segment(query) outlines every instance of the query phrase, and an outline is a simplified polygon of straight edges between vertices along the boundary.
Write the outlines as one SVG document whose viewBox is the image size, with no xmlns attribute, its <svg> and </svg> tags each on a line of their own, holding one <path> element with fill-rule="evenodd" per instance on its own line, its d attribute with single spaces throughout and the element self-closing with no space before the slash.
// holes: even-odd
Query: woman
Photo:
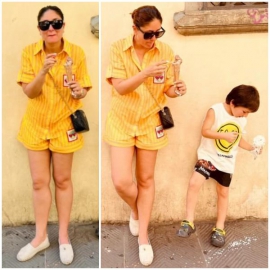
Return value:
<svg viewBox="0 0 270 270">
<path fill-rule="evenodd" d="M 91 82 L 87 72 L 85 56 L 81 48 L 67 41 L 63 36 L 65 25 L 63 12 L 57 6 L 47 6 L 40 10 L 38 16 L 38 29 L 42 39 L 38 42 L 28 46 L 23 51 L 21 68 L 17 81 L 22 87 L 24 92 L 29 99 L 27 109 L 22 121 L 18 139 L 27 148 L 33 187 L 33 199 L 36 228 L 35 238 L 18 252 L 17 259 L 21 261 L 25 261 L 31 258 L 38 252 L 45 249 L 50 245 L 47 234 L 47 224 L 52 198 L 50 189 L 51 171 L 50 167 L 52 163 L 52 174 L 55 184 L 55 192 L 59 223 L 59 240 L 60 259 L 63 264 L 70 264 L 74 256 L 68 234 L 68 230 L 73 194 L 71 175 L 73 153 L 83 146 L 83 136 L 75 132 L 70 117 L 70 107 L 74 111 L 83 106 L 80 99 L 84 98 L 91 87 Z M 72 82 L 68 77 L 65 69 L 65 65 L 72 62 Z"/>
<path fill-rule="evenodd" d="M 174 61 L 174 55 L 169 46 L 157 40 L 166 32 L 162 27 L 162 16 L 155 6 L 142 6 L 132 12 L 133 26 L 133 34 L 125 39 L 119 40 L 111 46 L 110 62 L 106 76 L 107 81 L 113 86 L 111 109 L 107 117 L 104 139 L 110 146 L 112 179 L 119 196 L 130 206 L 131 210 L 129 225 L 131 234 L 138 237 L 139 249 L 139 257 L 142 264 L 146 266 L 151 264 L 153 260 L 153 251 L 148 236 L 148 229 L 155 192 L 154 183 L 154 170 L 158 150 L 167 145 L 168 140 L 166 132 L 162 128 L 158 112 L 166 103 L 166 96 L 173 98 L 177 97 L 176 90 L 183 96 L 186 92 L 186 87 L 184 82 L 180 80 L 174 82 L 169 62 Z M 136 174 L 137 184 L 132 181 L 132 159 L 136 152 Z"/>
</svg>

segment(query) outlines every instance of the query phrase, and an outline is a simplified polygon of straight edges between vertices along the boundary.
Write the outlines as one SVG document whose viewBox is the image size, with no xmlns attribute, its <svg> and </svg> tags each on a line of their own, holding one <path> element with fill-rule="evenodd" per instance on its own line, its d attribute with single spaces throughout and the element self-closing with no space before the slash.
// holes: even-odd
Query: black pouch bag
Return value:
<svg viewBox="0 0 270 270">
<path fill-rule="evenodd" d="M 163 109 L 164 110 L 159 111 L 159 114 L 160 118 L 163 128 L 164 129 L 168 129 L 174 127 L 174 123 L 170 110 L 166 105 Z"/>
<path fill-rule="evenodd" d="M 71 118 L 75 131 L 79 133 L 80 132 L 85 132 L 89 131 L 89 127 L 87 119 L 85 114 L 83 110 L 78 110 L 71 114 Z"/>
</svg>

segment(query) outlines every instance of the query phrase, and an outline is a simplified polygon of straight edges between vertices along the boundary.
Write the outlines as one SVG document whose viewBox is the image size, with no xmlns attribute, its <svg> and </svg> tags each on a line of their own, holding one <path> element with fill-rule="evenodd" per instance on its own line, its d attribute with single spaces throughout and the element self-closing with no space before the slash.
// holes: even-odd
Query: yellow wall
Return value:
<svg viewBox="0 0 270 270">
<path fill-rule="evenodd" d="M 84 100 L 84 110 L 88 118 L 90 126 L 90 132 L 84 134 L 85 142 L 85 147 L 74 155 L 73 171 L 72 175 L 74 190 L 74 200 L 71 217 L 72 221 L 85 222 L 95 221 L 99 219 L 98 200 L 98 133 L 99 127 L 98 118 L 98 88 L 98 58 L 99 40 L 90 32 L 90 18 L 99 14 L 99 3 L 58 3 L 43 2 L 38 3 L 2 3 L 2 48 L 3 52 L 2 59 L 2 119 L 3 123 L 2 144 L 2 189 L 3 225 L 16 225 L 34 222 L 32 203 L 32 188 L 26 149 L 16 139 L 22 117 L 26 108 L 27 98 L 20 87 L 15 83 L 20 66 L 21 53 L 24 47 L 39 40 L 40 36 L 37 27 L 37 16 L 40 9 L 48 5 L 56 5 L 63 11 L 66 24 L 64 37 L 70 41 L 82 47 L 86 55 L 88 70 L 92 80 L 93 88 Z M 53 202 L 50 214 L 49 221 L 57 221 L 55 202 Z M 51 184 L 53 192 L 55 187 Z"/>
<path fill-rule="evenodd" d="M 168 100 L 175 122 L 175 127 L 168 131 L 169 145 L 159 152 L 156 167 L 155 179 L 156 183 L 156 196 L 152 214 L 152 221 L 174 221 L 185 218 L 185 202 L 187 186 L 196 161 L 196 150 L 199 144 L 201 124 L 207 110 L 212 104 L 224 101 L 227 94 L 233 87 L 242 84 L 248 84 L 256 86 L 260 93 L 261 99 L 261 105 L 259 111 L 249 116 L 245 136 L 248 141 L 252 141 L 253 137 L 260 134 L 268 138 L 267 122 L 268 110 L 267 105 L 268 75 L 267 64 L 268 54 L 267 33 L 233 34 L 206 36 L 180 36 L 173 27 L 173 13 L 184 10 L 184 3 L 148 3 L 101 3 L 102 17 L 102 44 L 101 77 L 102 95 L 101 99 L 102 107 L 101 130 L 104 130 L 105 120 L 110 106 L 111 94 L 111 87 L 105 82 L 105 73 L 109 58 L 109 49 L 111 43 L 132 33 L 132 22 L 130 14 L 134 9 L 145 4 L 156 5 L 163 17 L 163 28 L 167 31 L 160 41 L 168 43 L 174 51 L 182 57 L 181 77 L 185 80 L 188 90 L 186 96 Z M 230 198 L 228 218 L 236 219 L 250 216 L 260 218 L 266 218 L 268 213 L 267 158 L 268 148 L 266 144 L 263 155 L 254 161 L 252 155 L 246 151 L 239 150 L 236 167 L 230 190 Z M 111 181 L 110 170 L 109 147 L 102 141 L 102 164 L 101 168 L 102 178 L 102 222 L 128 220 L 129 210 L 125 203 L 118 197 Z M 213 219 L 216 215 L 216 198 L 214 181 L 210 180 L 202 187 L 196 211 L 197 220 Z"/>
</svg>

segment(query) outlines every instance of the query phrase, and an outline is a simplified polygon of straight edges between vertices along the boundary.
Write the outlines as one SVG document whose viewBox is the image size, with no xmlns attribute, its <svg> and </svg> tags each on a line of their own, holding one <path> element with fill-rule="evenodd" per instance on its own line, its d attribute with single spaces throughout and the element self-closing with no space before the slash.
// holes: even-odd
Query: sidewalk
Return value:
<svg viewBox="0 0 270 270">
<path fill-rule="evenodd" d="M 48 231 L 50 247 L 39 253 L 29 261 L 23 262 L 19 262 L 16 258 L 16 256 L 21 247 L 27 244 L 34 237 L 35 231 L 35 225 L 30 225 L 18 227 L 2 227 L 2 268 L 99 268 L 99 240 L 95 233 L 96 228 L 98 227 L 98 223 L 92 224 L 71 224 L 69 230 L 70 240 L 72 244 L 74 252 L 74 261 L 69 265 L 63 265 L 60 261 L 59 256 L 58 233 L 58 225 L 48 225 Z"/>
<path fill-rule="evenodd" d="M 165 225 L 151 224 L 149 230 L 149 236 L 154 252 L 154 260 L 149 268 L 268 268 L 268 222 L 264 220 L 241 220 L 226 222 L 226 243 L 224 247 L 220 248 L 213 247 L 209 242 L 211 230 L 213 226 L 213 222 L 196 222 L 197 231 L 188 238 L 181 238 L 176 236 L 176 231 L 179 227 L 179 223 L 175 224 Z M 101 237 L 101 268 L 143 268 L 139 261 L 137 237 L 130 235 L 128 224 L 114 225 L 102 224 Z"/>
</svg>

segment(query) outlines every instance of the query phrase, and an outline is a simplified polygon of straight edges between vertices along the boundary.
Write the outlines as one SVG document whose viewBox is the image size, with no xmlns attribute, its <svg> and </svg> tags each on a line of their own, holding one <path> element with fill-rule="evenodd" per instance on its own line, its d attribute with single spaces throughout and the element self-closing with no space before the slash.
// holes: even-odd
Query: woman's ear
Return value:
<svg viewBox="0 0 270 270">
<path fill-rule="evenodd" d="M 137 32 L 137 28 L 134 24 L 132 27 L 134 34 Z"/>
</svg>

